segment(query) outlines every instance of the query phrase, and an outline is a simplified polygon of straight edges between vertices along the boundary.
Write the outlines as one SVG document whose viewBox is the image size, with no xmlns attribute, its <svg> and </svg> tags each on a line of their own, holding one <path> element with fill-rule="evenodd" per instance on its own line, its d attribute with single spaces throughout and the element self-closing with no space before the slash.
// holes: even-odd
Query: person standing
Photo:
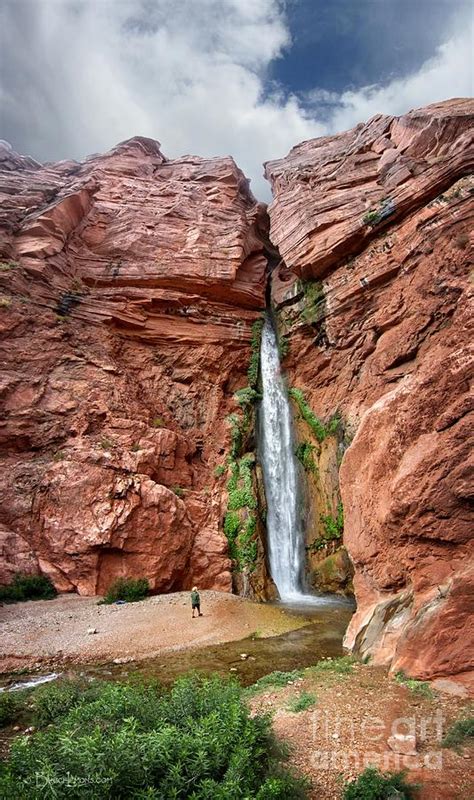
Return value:
<svg viewBox="0 0 474 800">
<path fill-rule="evenodd" d="M 196 586 L 194 586 L 191 593 L 192 615 L 193 619 L 195 615 L 195 610 L 197 610 L 198 616 L 202 616 L 200 609 L 200 596 Z"/>
</svg>

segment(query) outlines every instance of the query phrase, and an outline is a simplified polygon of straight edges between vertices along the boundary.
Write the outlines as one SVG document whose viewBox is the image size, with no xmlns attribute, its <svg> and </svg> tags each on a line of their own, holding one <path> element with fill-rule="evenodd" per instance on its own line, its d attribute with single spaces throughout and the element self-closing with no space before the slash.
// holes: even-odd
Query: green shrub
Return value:
<svg viewBox="0 0 474 800">
<path fill-rule="evenodd" d="M 263 676 L 252 685 L 245 690 L 246 694 L 252 695 L 264 689 L 271 687 L 284 687 L 302 677 L 303 673 L 301 670 L 295 670 L 287 672 L 279 671 L 277 670 Z"/>
<path fill-rule="evenodd" d="M 116 443 L 109 437 L 103 437 L 100 442 L 100 447 L 105 450 L 110 450 L 116 447 Z"/>
<path fill-rule="evenodd" d="M 337 411 L 326 426 L 312 411 L 307 402 L 301 389 L 293 387 L 289 389 L 289 396 L 296 402 L 300 415 L 308 425 L 317 440 L 321 443 L 329 436 L 334 436 L 339 432 L 342 422 L 340 415 Z"/>
<path fill-rule="evenodd" d="M 173 488 L 172 486 L 172 490 L 177 497 L 179 498 L 183 498 L 185 494 L 185 492 L 183 488 L 178 486 L 174 486 Z"/>
<path fill-rule="evenodd" d="M 87 683 L 78 679 L 60 679 L 38 687 L 34 692 L 32 702 L 34 718 L 34 724 L 38 727 L 44 727 L 64 716 L 87 697 L 88 701 L 98 696 L 100 689 L 100 683 Z"/>
<path fill-rule="evenodd" d="M 261 318 L 255 321 L 252 326 L 251 355 L 247 375 L 250 388 L 256 389 L 258 382 L 259 373 L 260 355 L 261 336 L 264 323 L 264 319 Z"/>
<path fill-rule="evenodd" d="M 226 800 L 250 797 L 260 800 L 287 800 L 305 797 L 305 782 L 294 777 L 281 766 L 283 753 L 273 738 L 269 717 L 251 716 L 237 684 L 216 678 L 202 679 L 190 677 L 178 680 L 170 692 L 162 693 L 154 686 L 101 683 L 95 698 L 85 696 L 47 730 L 14 740 L 0 777 L 0 796 L 17 800 L 99 800 L 134 798 L 162 800 Z"/>
<path fill-rule="evenodd" d="M 290 343 L 288 337 L 281 335 L 278 340 L 278 348 L 280 360 L 284 360 L 288 354 L 290 347 Z"/>
<path fill-rule="evenodd" d="M 442 742 L 442 746 L 444 747 L 457 749 L 461 745 L 467 740 L 474 738 L 474 717 L 471 716 L 457 720 L 449 729 Z"/>
<path fill-rule="evenodd" d="M 17 268 L 18 267 L 18 263 L 12 260 L 4 262 L 0 262 L 0 273 L 5 272 L 3 273 L 9 272 Z"/>
<path fill-rule="evenodd" d="M 247 406 L 251 406 L 261 399 L 261 395 L 253 388 L 251 386 L 247 386 L 237 391 L 234 395 L 234 397 L 240 406 L 243 408 Z"/>
<path fill-rule="evenodd" d="M 221 464 L 222 465 L 217 465 L 214 470 L 214 475 L 217 479 L 218 478 L 224 475 L 226 471 L 226 467 L 225 466 Z"/>
<path fill-rule="evenodd" d="M 18 573 L 11 584 L 0 586 L 0 602 L 11 603 L 28 600 L 53 599 L 58 594 L 50 579 L 43 575 L 26 575 Z"/>
<path fill-rule="evenodd" d="M 377 769 L 369 767 L 360 775 L 352 781 L 346 784 L 343 795 L 343 800 L 412 800 L 415 796 L 417 786 L 413 784 L 408 784 L 405 780 L 405 773 L 401 772 L 397 773 L 382 773 Z"/>
<path fill-rule="evenodd" d="M 306 471 L 314 473 L 317 471 L 316 463 L 313 457 L 313 453 L 316 448 L 309 442 L 304 441 L 298 445 L 295 451 L 295 454 L 303 466 Z"/>
<path fill-rule="evenodd" d="M 302 712 L 315 705 L 316 701 L 316 695 L 304 691 L 299 694 L 299 696 L 291 701 L 288 706 L 288 710 L 294 713 Z"/>
<path fill-rule="evenodd" d="M 156 417 L 151 420 L 151 426 L 156 428 L 160 428 L 164 426 L 165 422 L 163 418 L 159 417 Z"/>
<path fill-rule="evenodd" d="M 148 580 L 144 578 L 135 579 L 122 577 L 115 580 L 109 588 L 104 598 L 105 604 L 110 604 L 118 600 L 123 600 L 129 602 L 133 602 L 143 600 L 148 594 L 150 590 Z"/>
<path fill-rule="evenodd" d="M 335 518 L 332 514 L 320 515 L 320 519 L 324 529 L 323 534 L 315 539 L 313 541 L 307 548 L 310 552 L 315 552 L 321 550 L 328 544 L 333 541 L 336 541 L 342 538 L 344 529 L 344 519 L 343 506 L 341 502 L 339 502 L 337 508 L 337 514 Z"/>
<path fill-rule="evenodd" d="M 400 670 L 395 673 L 394 678 L 397 683 L 407 688 L 413 693 L 431 700 L 435 696 L 429 682 L 412 679 L 405 675 L 404 670 Z"/>
<path fill-rule="evenodd" d="M 16 718 L 23 705 L 25 692 L 9 692 L 5 691 L 0 693 L 0 728 L 5 727 L 13 722 Z"/>
</svg>

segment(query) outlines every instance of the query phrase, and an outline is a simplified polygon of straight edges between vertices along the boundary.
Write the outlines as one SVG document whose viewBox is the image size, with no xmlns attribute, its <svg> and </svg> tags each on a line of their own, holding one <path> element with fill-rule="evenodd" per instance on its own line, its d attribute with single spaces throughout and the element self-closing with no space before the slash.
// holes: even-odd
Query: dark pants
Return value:
<svg viewBox="0 0 474 800">
<path fill-rule="evenodd" d="M 198 604 L 194 605 L 193 603 L 192 607 L 192 611 L 194 616 L 194 610 L 197 610 L 199 615 L 201 614 L 200 609 L 200 605 Z"/>
</svg>

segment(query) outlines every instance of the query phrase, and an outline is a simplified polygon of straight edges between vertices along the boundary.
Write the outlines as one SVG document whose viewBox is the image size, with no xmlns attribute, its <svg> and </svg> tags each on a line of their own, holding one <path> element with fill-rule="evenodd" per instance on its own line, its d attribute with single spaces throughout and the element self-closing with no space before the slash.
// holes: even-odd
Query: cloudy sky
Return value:
<svg viewBox="0 0 474 800">
<path fill-rule="evenodd" d="M 269 189 L 262 176 L 262 161 L 281 157 L 295 144 L 304 139 L 343 130 L 379 112 L 398 114 L 433 101 L 473 94 L 473 2 L 469 0 L 0 0 L 0 137 L 12 143 L 15 149 L 43 161 L 82 157 L 106 149 L 135 134 L 158 138 L 167 157 L 191 153 L 207 156 L 231 154 L 252 181 L 252 189 L 259 198 L 268 199 Z"/>
</svg>

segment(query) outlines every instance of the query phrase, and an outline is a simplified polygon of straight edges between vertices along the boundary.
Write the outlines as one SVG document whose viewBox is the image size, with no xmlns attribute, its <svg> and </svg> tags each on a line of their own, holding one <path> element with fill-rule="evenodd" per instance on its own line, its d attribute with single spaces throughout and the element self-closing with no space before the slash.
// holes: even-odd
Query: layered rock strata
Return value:
<svg viewBox="0 0 474 800">
<path fill-rule="evenodd" d="M 461 680 L 472 681 L 472 604 L 473 582 L 472 543 L 472 466 L 469 433 L 472 429 L 472 280 L 470 276 L 473 213 L 472 140 L 474 105 L 469 100 L 453 100 L 409 113 L 402 118 L 379 116 L 345 134 L 298 144 L 285 159 L 265 165 L 276 198 L 269 208 L 272 240 L 279 247 L 283 259 L 272 281 L 281 332 L 290 336 L 290 351 L 286 361 L 292 385 L 300 388 L 312 410 L 326 423 L 336 411 L 341 414 L 344 430 L 338 443 L 344 454 L 338 475 L 345 516 L 344 540 L 354 566 L 357 608 L 346 637 L 346 646 L 378 663 L 388 664 L 420 678 L 457 674 Z"/>
<path fill-rule="evenodd" d="M 246 180 L 231 158 L 204 159 L 190 156 L 171 161 L 163 156 L 156 141 L 137 137 L 82 163 L 40 164 L 0 147 L 0 357 L 2 369 L 0 582 L 8 581 L 15 571 L 43 570 L 60 590 L 74 590 L 84 594 L 102 593 L 116 576 L 146 576 L 155 591 L 177 590 L 197 583 L 204 588 L 231 590 L 231 564 L 222 525 L 226 496 L 224 476 L 215 477 L 215 467 L 224 464 L 229 446 L 228 413 L 236 409 L 233 393 L 246 384 L 252 325 L 266 301 L 265 209 L 254 200 Z"/>
</svg>

